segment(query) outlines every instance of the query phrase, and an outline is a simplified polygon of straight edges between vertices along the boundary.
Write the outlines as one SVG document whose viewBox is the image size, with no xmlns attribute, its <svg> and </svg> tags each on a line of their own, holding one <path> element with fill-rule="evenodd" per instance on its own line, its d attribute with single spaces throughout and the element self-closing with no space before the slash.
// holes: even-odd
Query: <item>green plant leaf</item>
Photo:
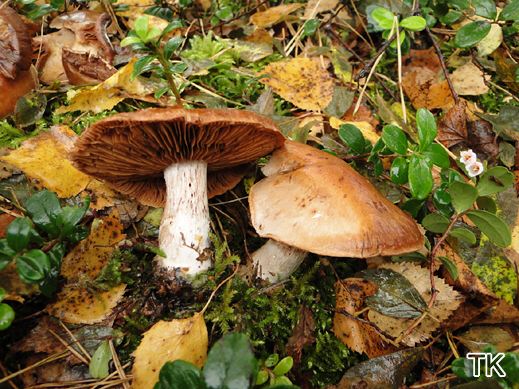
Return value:
<svg viewBox="0 0 519 389">
<path fill-rule="evenodd" d="M 89 371 L 90 375 L 94 378 L 101 379 L 107 377 L 109 374 L 109 363 L 112 358 L 112 353 L 108 341 L 104 340 L 98 347 L 92 356 L 89 366 Z"/>
<path fill-rule="evenodd" d="M 23 281 L 27 283 L 36 283 L 44 279 L 50 270 L 51 266 L 50 261 L 46 253 L 38 249 L 33 249 L 16 259 L 16 265 L 18 274 Z"/>
<path fill-rule="evenodd" d="M 51 238 L 56 238 L 59 234 L 59 229 L 56 223 L 58 216 L 61 212 L 61 208 L 57 196 L 52 192 L 45 190 L 43 190 L 30 197 L 25 203 L 25 206 L 28 213 L 35 225 L 48 233 Z"/>
<path fill-rule="evenodd" d="M 267 382 L 269 378 L 269 374 L 267 370 L 263 369 L 259 371 L 257 375 L 255 384 L 256 386 L 260 386 Z"/>
<path fill-rule="evenodd" d="M 215 14 L 218 18 L 219 19 L 223 21 L 227 21 L 233 18 L 233 12 L 231 7 L 229 6 L 224 6 L 217 10 Z"/>
<path fill-rule="evenodd" d="M 7 304 L 3 303 L 0 303 L 0 331 L 7 329 L 11 324 L 13 321 L 15 317 L 15 313 L 11 306 Z"/>
<path fill-rule="evenodd" d="M 455 36 L 455 45 L 460 48 L 468 48 L 474 46 L 487 36 L 490 31 L 491 27 L 490 23 L 483 21 L 474 21 L 464 26 L 458 30 Z"/>
<path fill-rule="evenodd" d="M 477 239 L 474 233 L 468 229 L 463 227 L 455 227 L 450 231 L 449 235 L 457 239 L 463 240 L 465 242 L 471 245 L 473 245 L 476 243 Z"/>
<path fill-rule="evenodd" d="M 0 239 L 0 271 L 6 267 L 11 261 L 16 254 L 16 252 L 11 248 L 7 242 L 7 239 Z"/>
<path fill-rule="evenodd" d="M 162 32 L 162 36 L 166 35 L 167 34 L 176 29 L 182 28 L 184 25 L 183 21 L 180 19 L 174 19 L 166 26 Z"/>
<path fill-rule="evenodd" d="M 155 384 L 154 389 L 206 389 L 207 387 L 202 377 L 202 374 L 200 369 L 194 365 L 188 362 L 180 360 L 165 363 L 161 369 L 159 375 L 159 381 Z"/>
<path fill-rule="evenodd" d="M 482 196 L 477 199 L 476 203 L 477 203 L 479 209 L 485 210 L 495 214 L 497 211 L 497 205 L 495 201 L 495 200 L 488 196 Z"/>
<path fill-rule="evenodd" d="M 449 156 L 445 149 L 440 144 L 434 143 L 427 148 L 423 151 L 424 156 L 429 160 L 430 164 L 433 164 L 442 168 L 446 168 L 450 167 L 450 163 Z"/>
<path fill-rule="evenodd" d="M 400 22 L 400 26 L 408 30 L 413 31 L 421 31 L 425 29 L 426 25 L 426 21 L 423 17 L 419 16 L 412 16 L 405 18 Z"/>
<path fill-rule="evenodd" d="M 473 204 L 476 200 L 478 196 L 478 190 L 474 187 L 466 183 L 459 182 L 455 182 L 448 186 L 451 197 L 452 204 L 457 213 L 462 213 L 471 208 Z"/>
<path fill-rule="evenodd" d="M 275 353 L 268 356 L 265 361 L 265 366 L 269 368 L 271 368 L 275 366 L 279 361 L 279 355 L 276 353 Z"/>
<path fill-rule="evenodd" d="M 504 8 L 500 14 L 499 19 L 502 20 L 511 21 L 515 21 L 515 22 L 519 21 L 519 0 L 511 0 Z"/>
<path fill-rule="evenodd" d="M 496 18 L 497 14 L 496 4 L 494 0 L 472 0 L 472 4 L 475 10 L 476 15 L 492 20 Z"/>
<path fill-rule="evenodd" d="M 155 26 L 152 26 L 148 31 L 144 40 L 143 38 L 144 43 L 155 41 L 162 35 L 162 30 Z"/>
<path fill-rule="evenodd" d="M 429 231 L 436 233 L 444 233 L 447 229 L 450 222 L 448 218 L 438 213 L 432 213 L 425 216 L 421 223 L 423 227 Z"/>
<path fill-rule="evenodd" d="M 384 315 L 400 318 L 415 318 L 421 315 L 427 308 L 427 304 L 419 293 L 406 277 L 399 273 L 389 269 L 380 268 L 378 269 L 371 269 L 360 272 L 360 275 L 364 278 L 375 283 L 378 287 L 376 294 L 367 298 L 366 303 L 369 307 Z"/>
<path fill-rule="evenodd" d="M 257 362 L 252 351 L 248 338 L 245 334 L 237 333 L 232 333 L 224 335 L 220 340 L 218 340 L 209 352 L 206 363 L 203 370 L 203 375 L 208 388 L 213 389 L 227 388 L 228 389 L 240 389 L 249 387 L 253 383 L 257 373 Z"/>
<path fill-rule="evenodd" d="M 405 157 L 396 157 L 393 161 L 390 170 L 390 176 L 392 181 L 397 184 L 402 185 L 408 182 L 408 163 Z"/>
<path fill-rule="evenodd" d="M 63 207 L 61 212 L 58 216 L 56 220 L 57 225 L 60 230 L 60 237 L 65 238 L 74 232 L 75 228 L 82 219 L 88 210 L 90 203 L 90 198 L 86 197 L 83 207 Z"/>
<path fill-rule="evenodd" d="M 361 131 L 355 126 L 351 124 L 344 124 L 339 127 L 338 133 L 339 137 L 353 152 L 357 154 L 361 154 L 365 152 L 366 146 L 366 141 Z"/>
<path fill-rule="evenodd" d="M 168 40 L 164 46 L 164 56 L 166 59 L 170 59 L 174 52 L 182 45 L 183 41 L 183 37 L 180 36 L 176 36 Z"/>
<path fill-rule="evenodd" d="M 137 36 L 144 42 L 146 42 L 147 34 L 148 36 L 149 21 L 149 17 L 147 16 L 142 16 L 135 20 L 134 26 L 134 30 Z"/>
<path fill-rule="evenodd" d="M 486 196 L 501 192 L 513 186 L 515 179 L 514 174 L 504 167 L 500 166 L 496 166 L 487 170 L 481 177 L 478 183 L 477 187 L 478 191 L 481 196 Z"/>
<path fill-rule="evenodd" d="M 455 264 L 449 258 L 442 256 L 438 257 L 441 261 L 443 266 L 446 268 L 453 280 L 456 280 L 458 277 L 458 270 Z"/>
<path fill-rule="evenodd" d="M 424 108 L 421 108 L 417 110 L 416 121 L 420 151 L 425 150 L 433 142 L 436 137 L 437 133 L 437 129 L 436 122 L 434 117 L 430 111 Z"/>
<path fill-rule="evenodd" d="M 418 199 L 424 199 L 428 196 L 432 189 L 433 185 L 433 181 L 431 171 L 426 159 L 415 155 L 413 155 L 410 160 L 409 169 L 408 179 L 411 192 L 413 196 Z"/>
<path fill-rule="evenodd" d="M 405 133 L 398 127 L 394 125 L 386 125 L 383 129 L 382 135 L 381 137 L 387 147 L 392 151 L 398 154 L 403 155 L 407 153 L 408 142 Z"/>
<path fill-rule="evenodd" d="M 440 17 L 440 22 L 446 25 L 451 25 L 460 19 L 463 14 L 460 11 L 451 9 L 444 15 Z"/>
<path fill-rule="evenodd" d="M 280 361 L 279 362 L 275 367 L 272 372 L 273 372 L 275 376 L 279 377 L 284 375 L 286 374 L 292 369 L 293 365 L 293 359 L 291 356 L 287 356 Z"/>
<path fill-rule="evenodd" d="M 10 223 L 7 229 L 6 233 L 7 241 L 9 245 L 14 251 L 19 252 L 26 248 L 29 243 L 31 235 L 32 225 L 30 219 L 25 217 L 21 218 L 17 218 Z"/>
<path fill-rule="evenodd" d="M 120 42 L 121 47 L 124 47 L 129 46 L 135 44 L 141 44 L 143 43 L 141 39 L 139 37 L 135 36 L 127 36 Z"/>
<path fill-rule="evenodd" d="M 511 232 L 509 226 L 504 221 L 504 220 L 494 214 L 487 211 L 479 210 L 473 210 L 466 213 L 468 217 L 481 231 L 484 234 L 489 238 L 491 242 L 500 247 L 507 248 L 511 243 Z"/>
<path fill-rule="evenodd" d="M 153 55 L 148 55 L 146 56 L 140 57 L 136 62 L 135 60 L 134 66 L 132 72 L 131 79 L 132 81 L 139 75 L 148 70 L 147 68 L 156 57 Z"/>
<path fill-rule="evenodd" d="M 371 13 L 371 17 L 381 28 L 385 30 L 389 30 L 392 28 L 394 20 L 394 14 L 389 10 L 385 8 L 381 7 L 377 7 L 373 9 Z"/>
<path fill-rule="evenodd" d="M 314 35 L 318 28 L 320 24 L 320 23 L 319 19 L 308 19 L 304 24 L 303 29 L 303 33 L 304 37 L 310 36 Z"/>
</svg>

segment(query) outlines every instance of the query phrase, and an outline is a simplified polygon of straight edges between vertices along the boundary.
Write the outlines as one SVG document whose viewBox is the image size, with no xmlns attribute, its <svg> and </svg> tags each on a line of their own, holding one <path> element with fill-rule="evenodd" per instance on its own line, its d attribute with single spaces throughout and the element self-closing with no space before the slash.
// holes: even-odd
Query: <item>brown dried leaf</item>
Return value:
<svg viewBox="0 0 519 389">
<path fill-rule="evenodd" d="M 9 7 L 2 7 L 0 10 L 0 76 L 13 80 L 17 77 L 19 72 L 28 70 L 31 64 L 32 55 L 31 38 L 29 30 L 18 13 L 13 9 Z"/>
<path fill-rule="evenodd" d="M 250 22 L 257 27 L 262 28 L 267 28 L 272 26 L 285 20 L 288 16 L 290 14 L 301 8 L 304 4 L 296 3 L 292 3 L 290 4 L 284 4 L 277 6 L 268 8 L 267 10 L 258 12 L 254 14 L 250 17 Z"/>
<path fill-rule="evenodd" d="M 402 339 L 402 343 L 411 346 L 426 340 L 430 338 L 432 333 L 438 329 L 442 323 L 446 321 L 459 306 L 463 300 L 463 296 L 459 293 L 455 291 L 440 278 L 435 277 L 435 287 L 439 292 L 433 305 L 429 310 L 430 316 L 426 316 L 422 321 L 420 325 L 414 329 L 411 333 Z M 417 290 L 425 301 L 429 301 L 431 293 L 430 288 L 429 271 L 414 264 L 405 262 L 401 263 L 386 264 L 381 267 L 390 269 L 399 273 L 406 277 Z M 383 315 L 371 309 L 368 314 L 369 320 L 384 332 L 395 338 L 398 338 L 405 333 L 416 319 L 404 319 Z"/>
<path fill-rule="evenodd" d="M 474 121 L 468 122 L 468 134 L 469 132 L 468 140 L 469 146 L 475 150 L 479 154 L 484 154 L 480 157 L 483 159 L 495 159 L 499 154 L 499 147 L 497 143 L 497 138 L 490 123 L 484 120 L 478 120 Z"/>
<path fill-rule="evenodd" d="M 387 354 L 396 351 L 396 347 L 389 343 L 383 335 L 379 332 L 375 326 L 359 317 L 354 316 L 357 311 L 363 306 L 365 298 L 376 293 L 376 285 L 364 279 L 347 279 L 339 281 L 335 284 L 336 294 L 336 312 L 334 316 L 333 330 L 338 339 L 342 341 L 346 346 L 359 353 L 364 353 L 371 358 Z"/>
<path fill-rule="evenodd" d="M 315 111 L 320 111 L 325 109 L 331 101 L 333 96 L 333 80 L 328 72 L 323 68 L 318 60 L 308 58 L 298 57 L 289 60 L 281 61 L 272 63 L 265 67 L 261 74 L 262 78 L 260 81 L 264 84 L 270 86 L 274 92 L 301 109 Z"/>
<path fill-rule="evenodd" d="M 107 79 L 118 71 L 113 66 L 99 56 L 88 53 L 83 53 L 74 51 L 64 48 L 62 51 L 62 59 L 63 67 L 70 84 L 75 85 L 97 84 Z"/>
<path fill-rule="evenodd" d="M 449 109 L 439 122 L 438 127 L 438 140 L 444 144 L 448 148 L 449 148 L 458 144 L 466 141 L 467 137 L 467 128 L 466 103 L 461 99 L 456 105 Z"/>
<path fill-rule="evenodd" d="M 307 307 L 303 305 L 300 309 L 298 314 L 299 318 L 298 322 L 292 332 L 292 334 L 287 343 L 286 348 L 287 355 L 292 356 L 296 365 L 298 365 L 301 361 L 302 354 L 304 347 L 313 344 L 315 341 L 314 330 L 315 332 L 315 324 L 311 310 Z"/>
<path fill-rule="evenodd" d="M 158 380 L 159 372 L 163 365 L 168 361 L 183 360 L 192 363 L 201 368 L 207 356 L 208 340 L 208 335 L 206 325 L 202 314 L 198 313 L 193 316 L 185 319 L 177 319 L 170 321 L 159 321 L 145 333 L 143 338 L 140 344 L 133 354 L 135 358 L 132 371 L 133 377 L 133 387 L 141 389 L 152 389 Z"/>
<path fill-rule="evenodd" d="M 485 82 L 485 76 L 481 69 L 472 62 L 468 62 L 454 71 L 451 76 L 451 81 L 456 92 L 460 95 L 481 95 L 487 93 L 489 89 Z"/>
<path fill-rule="evenodd" d="M 420 108 L 435 109 L 440 108 L 445 109 L 451 107 L 454 103 L 454 101 L 447 80 L 441 81 L 430 78 L 424 70 L 418 71 L 413 70 L 405 74 L 401 83 L 406 94 L 410 99 L 414 108 Z"/>
<path fill-rule="evenodd" d="M 517 333 L 512 332 L 510 328 L 494 326 L 473 326 L 455 337 L 472 352 L 482 352 L 484 348 L 491 345 L 495 345 L 497 352 L 505 352 L 511 349 L 517 340 Z"/>
</svg>

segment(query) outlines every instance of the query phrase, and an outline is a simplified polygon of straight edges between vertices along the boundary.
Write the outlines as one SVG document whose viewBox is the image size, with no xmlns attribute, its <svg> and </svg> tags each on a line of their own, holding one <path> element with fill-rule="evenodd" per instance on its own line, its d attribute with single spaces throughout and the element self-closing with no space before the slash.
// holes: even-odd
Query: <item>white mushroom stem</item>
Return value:
<svg viewBox="0 0 519 389">
<path fill-rule="evenodd" d="M 160 265 L 169 270 L 177 270 L 186 275 L 194 275 L 207 269 L 211 266 L 211 262 L 207 257 L 205 250 L 210 247 L 209 230 L 210 226 L 207 192 L 207 163 L 199 161 L 192 161 L 173 164 L 166 169 L 164 175 L 167 191 L 167 198 L 159 234 L 159 242 L 161 250 L 167 255 L 159 258 Z"/>
<path fill-rule="evenodd" d="M 260 248 L 252 254 L 254 268 L 257 268 L 257 274 L 260 278 L 268 281 L 272 283 L 282 281 L 288 278 L 299 266 L 308 254 L 307 252 L 271 239 Z"/>
</svg>

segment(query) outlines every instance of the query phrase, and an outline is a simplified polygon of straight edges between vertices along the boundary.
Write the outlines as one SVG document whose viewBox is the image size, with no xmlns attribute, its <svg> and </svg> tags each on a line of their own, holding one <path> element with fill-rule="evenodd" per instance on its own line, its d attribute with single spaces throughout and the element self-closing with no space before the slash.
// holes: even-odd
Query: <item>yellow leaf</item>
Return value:
<svg viewBox="0 0 519 389">
<path fill-rule="evenodd" d="M 118 196 L 116 192 L 110 188 L 107 184 L 95 179 L 92 179 L 87 186 L 85 190 L 84 194 L 91 193 L 91 199 L 90 208 L 96 210 L 100 210 L 105 208 L 115 206 L 115 198 Z"/>
<path fill-rule="evenodd" d="M 97 292 L 87 289 L 84 285 L 76 284 L 66 284 L 57 296 L 57 301 L 46 309 L 49 313 L 67 323 L 80 324 L 90 324 L 97 323 L 107 318 L 123 296 L 126 288 L 124 283 L 104 292 Z"/>
<path fill-rule="evenodd" d="M 257 27 L 263 28 L 267 28 L 272 26 L 286 19 L 288 15 L 295 11 L 303 6 L 303 4 L 297 3 L 293 3 L 289 4 L 285 4 L 269 8 L 265 11 L 258 12 L 254 14 L 250 17 L 250 22 Z"/>
<path fill-rule="evenodd" d="M 58 196 L 64 198 L 74 196 L 84 190 L 90 180 L 90 177 L 76 169 L 66 157 L 68 151 L 75 140 L 76 136 L 71 130 L 64 126 L 59 127 L 53 127 L 51 131 L 43 133 L 24 142 L 21 147 L 0 158 L 1 160 L 10 164 L 20 169 L 30 178 L 36 181 L 37 186 L 46 188 L 57 193 Z"/>
<path fill-rule="evenodd" d="M 170 321 L 160 321 L 144 334 L 143 338 L 140 344 L 133 354 L 135 359 L 132 372 L 133 374 L 133 387 L 141 389 L 152 389 L 158 380 L 160 370 L 165 363 L 169 361 L 182 360 L 190 362 L 201 368 L 206 359 L 208 344 L 208 337 L 206 325 L 202 314 L 198 313 L 192 317 L 184 319 L 178 319 Z"/>
<path fill-rule="evenodd" d="M 491 24 L 491 28 L 489 32 L 486 37 L 481 40 L 476 46 L 477 47 L 479 56 L 481 57 L 489 55 L 495 51 L 501 44 L 503 40 L 503 36 L 502 27 L 497 24 Z"/>
<path fill-rule="evenodd" d="M 347 124 L 351 124 L 357 127 L 368 141 L 374 145 L 380 138 L 380 136 L 374 129 L 370 122 L 364 121 L 355 122 L 351 121 L 344 121 L 335 117 L 330 117 L 330 126 L 335 129 L 339 129 L 340 125 Z"/>
<path fill-rule="evenodd" d="M 274 92 L 301 109 L 316 111 L 322 110 L 328 106 L 332 99 L 333 93 L 333 81 L 328 72 L 322 68 L 318 60 L 307 58 L 299 57 L 288 60 L 276 62 L 269 64 L 260 75 L 264 77 L 260 81 L 264 84 L 270 86 Z"/>
<path fill-rule="evenodd" d="M 155 100 L 151 96 L 154 91 L 154 87 L 150 84 L 143 81 L 138 77 L 132 80 L 131 76 L 136 59 L 134 57 L 129 63 L 120 69 L 113 75 L 103 82 L 93 87 L 88 87 L 77 90 L 69 90 L 67 96 L 70 104 L 67 106 L 63 106 L 55 110 L 58 114 L 75 111 L 92 112 L 97 113 L 111 109 L 126 98 L 134 98 L 149 101 Z"/>
<path fill-rule="evenodd" d="M 94 280 L 109 261 L 115 248 L 116 244 L 126 237 L 122 232 L 124 228 L 117 215 L 112 214 L 104 218 L 95 220 L 89 236 L 78 244 L 63 260 L 61 270 L 61 275 L 69 281 L 74 280 L 78 280 L 85 277 Z"/>
<path fill-rule="evenodd" d="M 134 29 L 134 23 L 136 19 L 143 15 L 146 10 L 155 5 L 154 0 L 118 0 L 116 4 L 118 6 L 125 6 L 124 11 L 118 11 L 116 12 L 118 16 L 127 18 L 129 27 Z M 167 26 L 168 22 L 164 19 L 151 15 L 147 15 L 149 19 L 150 25 L 155 26 L 162 30 Z"/>
</svg>

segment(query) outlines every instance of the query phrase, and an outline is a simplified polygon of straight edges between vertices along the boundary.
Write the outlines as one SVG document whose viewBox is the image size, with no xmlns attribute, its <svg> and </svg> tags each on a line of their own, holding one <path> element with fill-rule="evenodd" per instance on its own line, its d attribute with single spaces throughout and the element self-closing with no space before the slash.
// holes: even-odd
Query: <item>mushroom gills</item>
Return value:
<svg viewBox="0 0 519 389">
<path fill-rule="evenodd" d="M 268 281 L 272 283 L 282 281 L 288 278 L 299 266 L 306 257 L 308 252 L 271 239 L 269 239 L 264 245 L 252 254 L 254 268 L 257 268 L 257 274 L 260 278 Z"/>
<path fill-rule="evenodd" d="M 173 164 L 164 170 L 164 175 L 167 192 L 167 197 L 159 234 L 159 244 L 166 257 L 158 257 L 159 265 L 167 270 L 180 270 L 180 274 L 192 276 L 206 270 L 212 265 L 205 251 L 210 247 L 209 231 L 210 221 L 208 208 L 207 185 L 207 163 L 202 161 L 187 161 Z"/>
</svg>

